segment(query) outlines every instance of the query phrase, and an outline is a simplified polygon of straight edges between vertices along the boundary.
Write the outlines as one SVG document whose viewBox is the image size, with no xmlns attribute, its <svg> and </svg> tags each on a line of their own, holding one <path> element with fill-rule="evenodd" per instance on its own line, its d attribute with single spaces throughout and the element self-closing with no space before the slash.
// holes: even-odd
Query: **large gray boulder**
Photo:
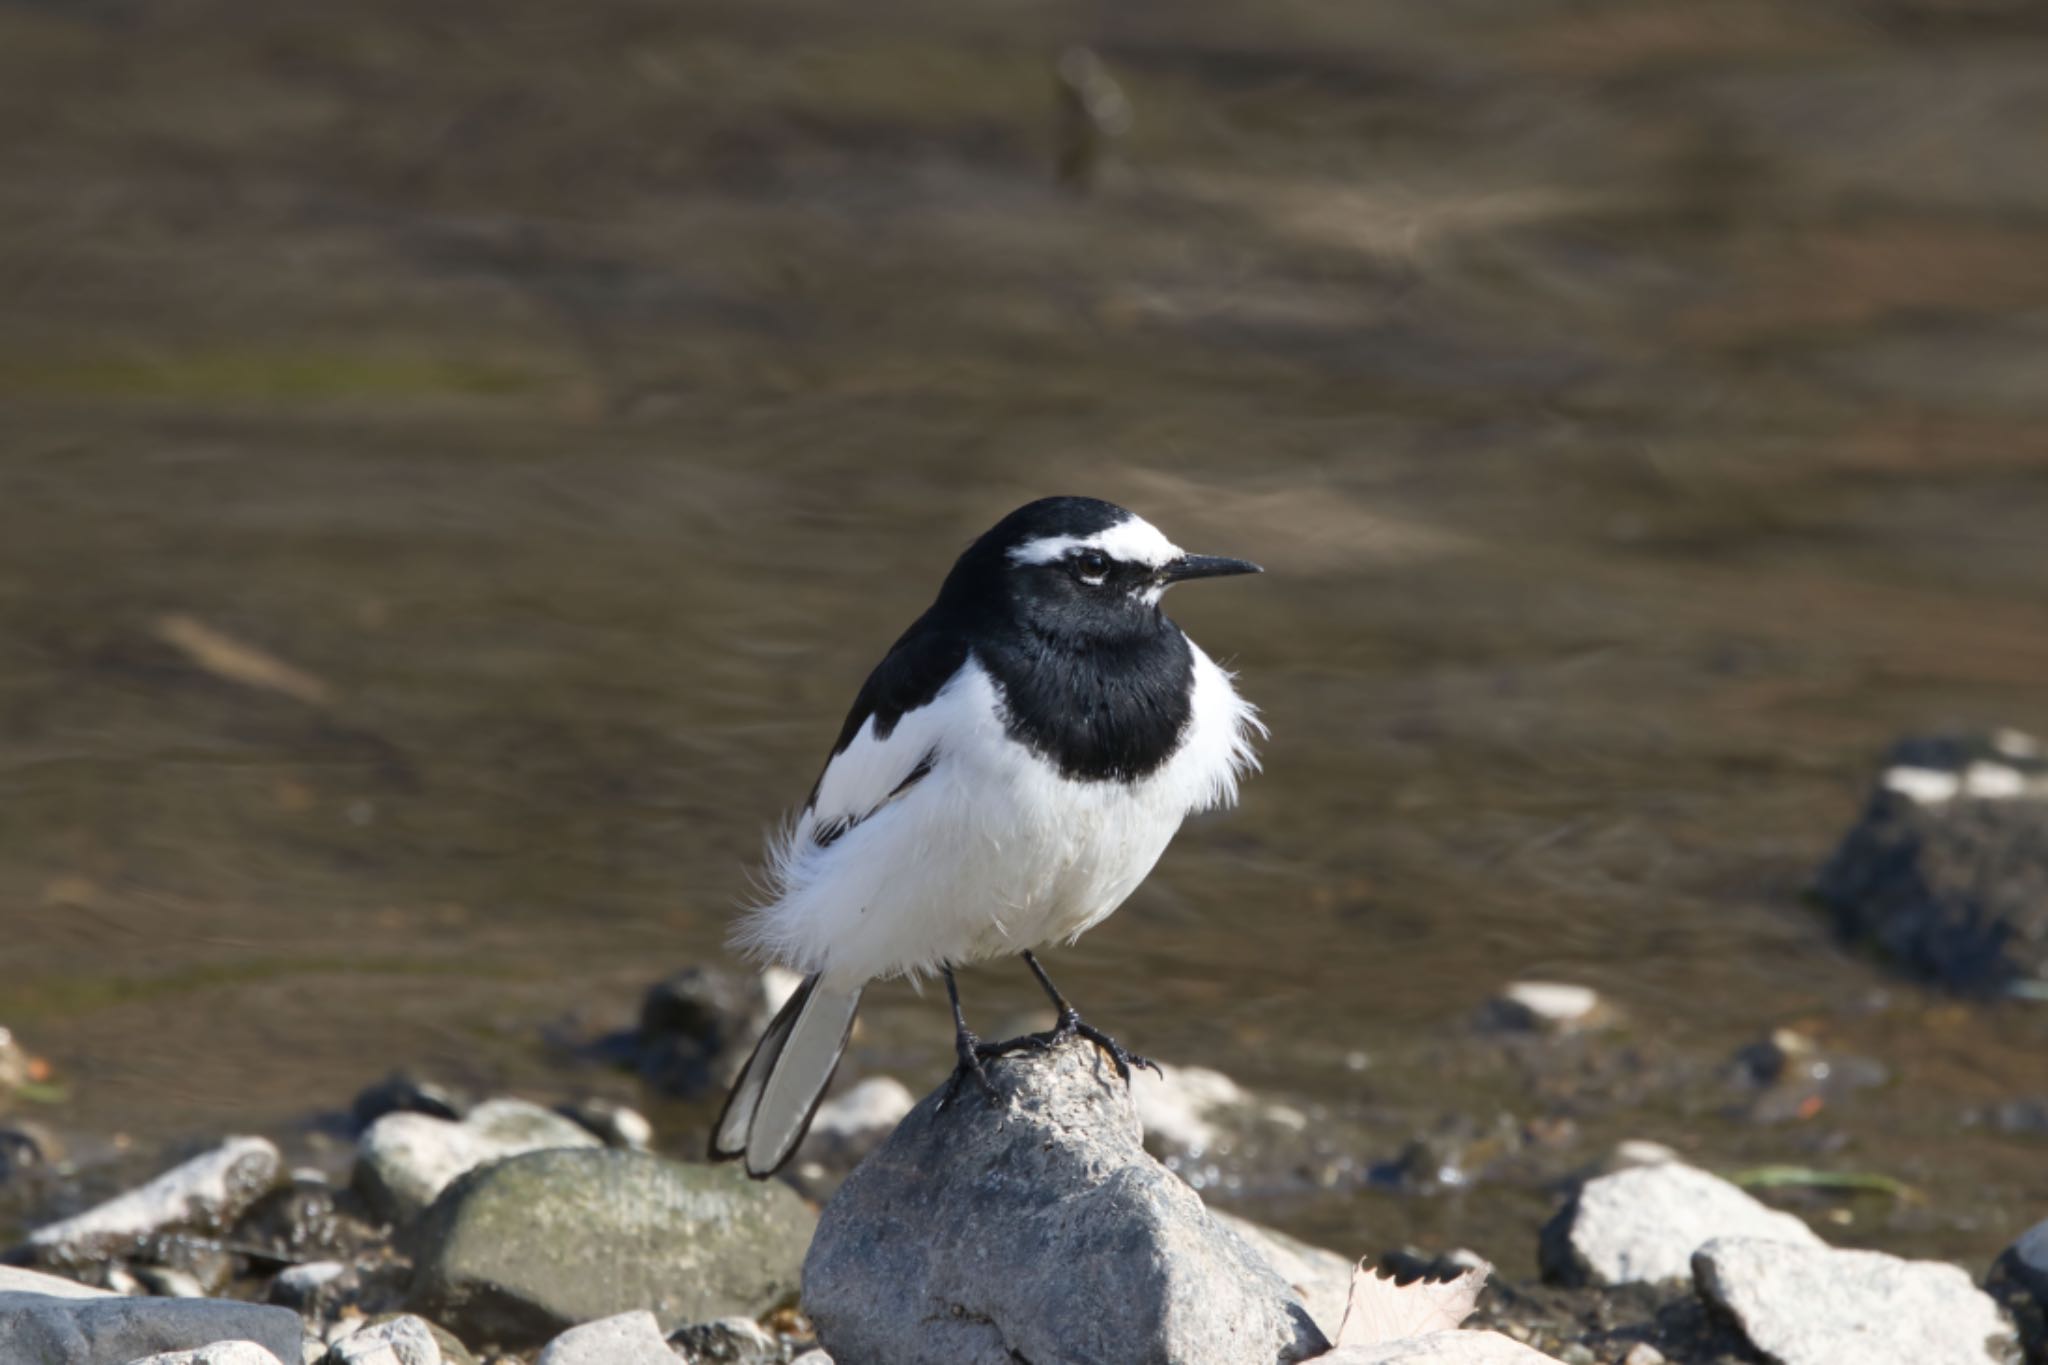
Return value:
<svg viewBox="0 0 2048 1365">
<path fill-rule="evenodd" d="M 229 1340 L 255 1343 L 282 1361 L 299 1362 L 303 1330 L 298 1316 L 286 1309 L 222 1300 L 139 1298 L 117 1295 L 30 1270 L 0 1267 L 0 1361 L 8 1365 L 119 1365 L 156 1354 L 190 1350 Z"/>
<path fill-rule="evenodd" d="M 277 1147 L 261 1137 L 232 1137 L 214 1149 L 181 1164 L 142 1185 L 75 1216 L 40 1227 L 30 1234 L 27 1247 L 39 1265 L 74 1266 L 134 1254 L 161 1234 L 175 1231 L 216 1233 L 226 1230 L 240 1215 L 281 1181 L 281 1159 Z"/>
<path fill-rule="evenodd" d="M 401 1225 L 420 1215 L 457 1177 L 480 1166 L 527 1152 L 564 1148 L 595 1148 L 603 1145 L 600 1139 L 572 1120 L 527 1101 L 502 1097 L 478 1105 L 462 1120 L 451 1120 L 417 1112 L 393 1112 L 375 1121 L 359 1138 L 352 1183 L 376 1215 Z"/>
<path fill-rule="evenodd" d="M 1715 1237 L 1767 1238 L 1813 1248 L 1826 1245 L 1799 1217 L 1769 1208 L 1727 1181 L 1679 1162 L 1663 1162 L 1624 1169 L 1586 1181 L 1543 1230 L 1538 1253 L 1546 1279 L 1569 1286 L 1680 1282 L 1692 1275 L 1694 1250 Z"/>
<path fill-rule="evenodd" d="M 1821 871 L 1815 888 L 1845 939 L 1874 945 L 1915 976 L 1963 991 L 1996 991 L 2022 979 L 2048 980 L 2048 752 L 2033 738 L 2006 730 L 1989 736 L 1914 738 L 1897 745 L 1861 817 Z"/>
<path fill-rule="evenodd" d="M 794 1192 L 779 1183 L 753 1182 L 734 1166 L 681 1164 L 643 1153 L 597 1147 L 528 1153 L 471 1171 L 449 1188 L 421 1220 L 411 1240 L 416 1260 L 410 1304 L 470 1341 L 520 1349 L 543 1343 L 575 1325 L 640 1309 L 652 1311 L 664 1329 L 732 1314 L 756 1316 L 794 1298 L 800 1265 L 816 1219 Z"/>
<path fill-rule="evenodd" d="M 1732 1320 L 1761 1354 L 1780 1365 L 2016 1365 L 2020 1355 L 2014 1333 L 1993 1302 L 1960 1268 L 1940 1262 L 1910 1261 L 1878 1252 L 1841 1250 L 1741 1238 L 1711 1240 L 1693 1256 L 1695 1279 L 1700 1298 Z"/>
<path fill-rule="evenodd" d="M 804 1267 L 804 1306 L 837 1365 L 994 1365 L 1116 1362 L 1120 1365 L 1264 1365 L 1305 1360 L 1328 1346 L 1300 1301 L 1243 1238 L 1211 1217 L 1194 1191 L 1145 1152 L 1135 1108 L 1125 1084 L 1094 1046 L 1074 1039 L 1041 1054 L 1010 1057 L 991 1067 L 999 1098 L 992 1103 L 970 1086 L 948 1107 L 928 1096 L 845 1184 L 824 1213 Z"/>
</svg>

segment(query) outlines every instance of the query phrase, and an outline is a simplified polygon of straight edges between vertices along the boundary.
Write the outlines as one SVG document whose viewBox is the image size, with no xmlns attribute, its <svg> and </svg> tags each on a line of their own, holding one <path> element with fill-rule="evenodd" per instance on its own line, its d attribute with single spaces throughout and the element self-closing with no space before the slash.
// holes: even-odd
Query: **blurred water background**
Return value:
<svg viewBox="0 0 2048 1365">
<path fill-rule="evenodd" d="M 587 1084 L 559 1037 L 621 1014 L 667 969 L 716 957 L 766 826 L 804 793 L 860 679 L 972 534 L 1030 496 L 1079 491 L 1127 502 L 1191 548 L 1260 559 L 1266 578 L 1175 594 L 1177 618 L 1240 674 L 1274 732 L 1242 811 L 1193 824 L 1127 909 L 1049 966 L 1092 1017 L 1144 1050 L 1402 1134 L 1564 1104 L 1585 1137 L 1657 1136 L 1722 1167 L 1793 1156 L 1896 1175 L 1927 1197 L 1867 1212 L 1852 1241 L 1987 1257 L 2048 1199 L 2041 1137 L 1979 1121 L 1987 1107 L 2048 1090 L 2043 1007 L 1949 1002 L 1834 944 L 1803 894 L 1896 734 L 1946 725 L 2048 725 L 2048 20 L 2006 0 L 1381 0 L 1376 4 L 498 3 L 12 2 L 0 26 L 0 1017 L 62 1067 L 64 1128 L 146 1141 L 291 1126 L 400 1064 L 544 1096 Z M 1437 1043 L 1514 976 L 1584 981 L 1616 1003 L 1636 1040 L 1595 1103 L 1447 1062 Z M 1788 1023 L 1885 1063 L 1890 1082 L 1776 1126 L 1733 1112 L 1714 1075 L 1657 1085 L 1658 1057 L 1714 1058 Z M 1541 1193 L 1420 1199 L 1363 1182 L 1337 1191 L 1245 1192 L 1244 1210 L 1348 1249 L 1541 1216 Z M 871 994 L 865 1047 L 920 1084 L 950 1061 L 943 1003 L 894 985 Z M 1083 44 L 1129 103 L 1128 132 L 1083 141 L 1055 64 Z M 965 979 L 971 1011 L 1004 1020 L 1037 1000 L 1022 969 L 991 967 Z"/>
</svg>

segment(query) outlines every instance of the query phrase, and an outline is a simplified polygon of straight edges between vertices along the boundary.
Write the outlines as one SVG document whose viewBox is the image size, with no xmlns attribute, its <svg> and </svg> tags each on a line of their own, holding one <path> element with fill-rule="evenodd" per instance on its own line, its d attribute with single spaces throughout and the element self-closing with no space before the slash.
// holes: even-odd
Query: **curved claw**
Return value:
<svg viewBox="0 0 2048 1365">
<path fill-rule="evenodd" d="M 956 1039 L 957 1063 L 936 1108 L 942 1112 L 951 1106 L 957 1098 L 962 1084 L 971 1078 L 991 1104 L 1000 1100 L 1000 1093 L 988 1075 L 982 1060 L 985 1047 L 971 1032 L 961 1032 Z"/>
</svg>

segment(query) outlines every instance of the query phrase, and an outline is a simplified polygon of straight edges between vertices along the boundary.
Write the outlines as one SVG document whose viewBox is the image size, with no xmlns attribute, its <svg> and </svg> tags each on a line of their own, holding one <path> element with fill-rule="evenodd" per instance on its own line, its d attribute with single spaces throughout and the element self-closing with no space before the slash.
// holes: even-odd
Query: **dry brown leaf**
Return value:
<svg viewBox="0 0 2048 1365">
<path fill-rule="evenodd" d="M 1473 1310 L 1492 1266 L 1481 1264 L 1448 1281 L 1418 1281 L 1402 1287 L 1390 1277 L 1368 1271 L 1363 1261 L 1354 1273 L 1350 1295 L 1335 1344 L 1338 1348 L 1407 1340 L 1456 1329 Z"/>
</svg>

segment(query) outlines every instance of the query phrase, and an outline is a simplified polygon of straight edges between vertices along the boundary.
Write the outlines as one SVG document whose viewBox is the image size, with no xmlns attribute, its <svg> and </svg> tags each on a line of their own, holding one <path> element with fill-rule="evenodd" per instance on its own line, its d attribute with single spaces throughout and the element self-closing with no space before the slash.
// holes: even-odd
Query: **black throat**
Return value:
<svg viewBox="0 0 2048 1365">
<path fill-rule="evenodd" d="M 982 633 L 972 650 L 1003 692 L 1006 734 L 1052 764 L 1069 779 L 1135 781 L 1158 771 L 1180 746 L 1192 712 L 1193 655 L 1185 635 L 1167 618 L 1154 610 L 1144 630 L 1081 644 L 1047 638 L 1027 628 Z"/>
</svg>

